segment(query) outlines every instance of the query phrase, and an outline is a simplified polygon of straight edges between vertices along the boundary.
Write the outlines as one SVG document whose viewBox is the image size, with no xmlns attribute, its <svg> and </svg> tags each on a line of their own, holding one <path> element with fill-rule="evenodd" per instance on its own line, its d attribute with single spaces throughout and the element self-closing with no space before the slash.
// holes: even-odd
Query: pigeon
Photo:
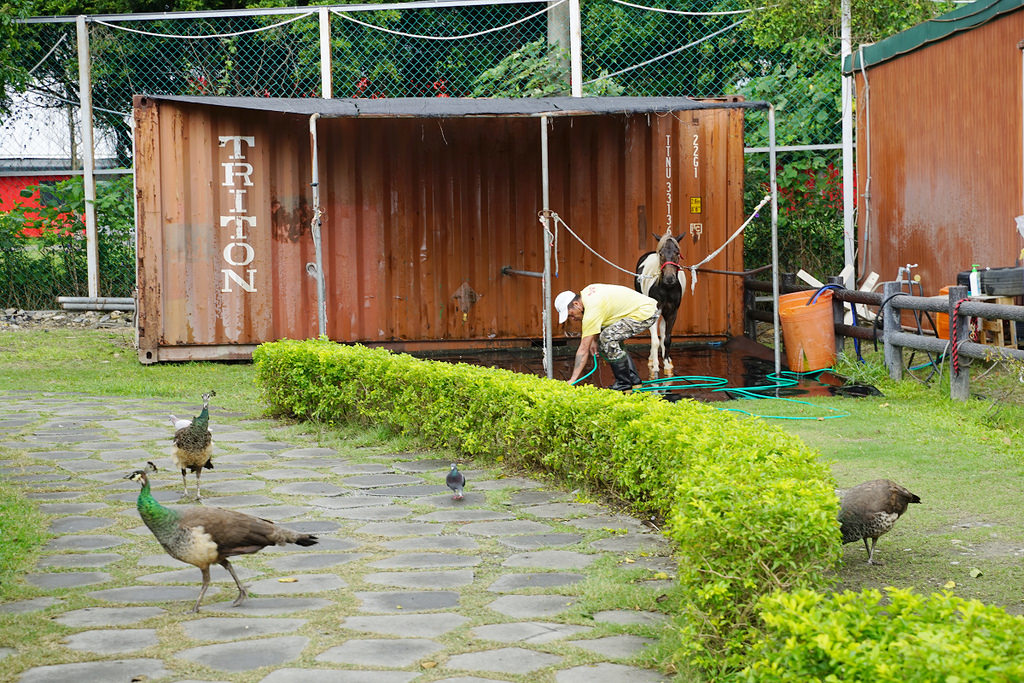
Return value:
<svg viewBox="0 0 1024 683">
<path fill-rule="evenodd" d="M 462 473 L 458 471 L 456 464 L 452 462 L 450 470 L 446 477 L 446 484 L 454 493 L 452 499 L 457 500 L 463 499 L 463 489 L 466 482 L 466 478 Z"/>
</svg>

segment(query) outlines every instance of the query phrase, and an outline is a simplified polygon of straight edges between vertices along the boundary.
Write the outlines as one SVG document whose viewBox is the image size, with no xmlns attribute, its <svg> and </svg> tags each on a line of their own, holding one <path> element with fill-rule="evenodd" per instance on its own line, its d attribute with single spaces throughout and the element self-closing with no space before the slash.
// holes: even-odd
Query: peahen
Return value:
<svg viewBox="0 0 1024 683">
<path fill-rule="evenodd" d="M 453 500 L 461 500 L 463 497 L 463 491 L 466 481 L 465 476 L 457 469 L 457 465 L 453 463 L 449 472 L 446 477 L 446 484 L 453 492 Z"/>
<path fill-rule="evenodd" d="M 230 573 L 238 588 L 239 594 L 232 604 L 236 606 L 242 603 L 248 594 L 228 560 L 231 556 L 255 553 L 267 546 L 292 543 L 302 546 L 313 546 L 319 541 L 315 535 L 296 532 L 277 525 L 270 521 L 236 511 L 213 507 L 190 507 L 178 510 L 164 507 L 152 496 L 147 472 L 156 472 L 156 466 L 149 462 L 146 469 L 135 470 L 124 477 L 141 483 L 141 489 L 137 499 L 137 508 L 142 519 L 168 554 L 177 559 L 196 566 L 202 571 L 203 585 L 192 611 L 197 613 L 210 581 L 209 566 L 217 562 Z"/>
<path fill-rule="evenodd" d="M 861 484 L 848 490 L 842 495 L 839 519 L 841 526 L 842 540 L 844 544 L 863 540 L 868 556 L 868 564 L 882 564 L 873 559 L 874 548 L 878 538 L 889 531 L 911 503 L 921 503 L 921 499 L 902 486 L 887 479 L 878 479 Z M 873 540 L 868 549 L 868 538 Z"/>
<path fill-rule="evenodd" d="M 197 481 L 196 500 L 201 502 L 200 477 L 202 468 L 213 469 L 212 456 L 212 434 L 209 429 L 209 399 L 217 394 L 212 389 L 210 392 L 202 394 L 203 404 L 202 412 L 187 425 L 176 429 L 173 439 L 174 444 L 173 459 L 174 465 L 181 470 L 184 489 L 184 497 L 188 497 L 186 471 L 190 470 L 195 473 Z M 176 425 L 181 424 L 182 420 L 175 420 Z"/>
</svg>

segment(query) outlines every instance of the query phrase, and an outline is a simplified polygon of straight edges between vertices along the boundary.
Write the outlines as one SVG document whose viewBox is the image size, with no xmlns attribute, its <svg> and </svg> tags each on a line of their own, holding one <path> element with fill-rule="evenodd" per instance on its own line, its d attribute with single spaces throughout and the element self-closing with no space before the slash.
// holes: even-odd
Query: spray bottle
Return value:
<svg viewBox="0 0 1024 683">
<path fill-rule="evenodd" d="M 969 296 L 981 296 L 980 275 L 978 270 L 979 266 L 978 264 L 972 264 L 972 270 L 969 276 Z"/>
</svg>

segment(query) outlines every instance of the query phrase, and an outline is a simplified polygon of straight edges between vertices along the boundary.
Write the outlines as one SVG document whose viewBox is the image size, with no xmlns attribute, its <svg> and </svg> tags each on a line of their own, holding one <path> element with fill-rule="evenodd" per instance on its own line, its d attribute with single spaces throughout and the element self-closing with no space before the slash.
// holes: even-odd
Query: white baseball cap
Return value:
<svg viewBox="0 0 1024 683">
<path fill-rule="evenodd" d="M 554 298 L 554 307 L 558 313 L 559 317 L 558 324 L 564 324 L 568 316 L 568 308 L 571 302 L 575 299 L 577 295 L 575 292 L 567 290 L 560 293 Z"/>
</svg>

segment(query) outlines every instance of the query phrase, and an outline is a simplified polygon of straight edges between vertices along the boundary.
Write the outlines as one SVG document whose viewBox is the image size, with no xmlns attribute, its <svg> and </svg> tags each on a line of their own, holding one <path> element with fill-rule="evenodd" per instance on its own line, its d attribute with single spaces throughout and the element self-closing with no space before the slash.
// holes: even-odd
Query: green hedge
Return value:
<svg viewBox="0 0 1024 683">
<path fill-rule="evenodd" d="M 762 639 L 753 650 L 753 662 L 744 674 L 751 683 L 822 681 L 871 681 L 875 683 L 899 683 L 923 681 L 1007 683 L 1024 679 L 1024 618 L 1007 614 L 1001 608 L 959 598 L 945 591 L 927 596 L 887 587 L 885 597 L 877 590 L 824 595 L 811 591 L 770 595 L 761 602 L 761 615 L 766 628 Z"/>
<path fill-rule="evenodd" d="M 631 503 L 637 512 L 665 516 L 668 534 L 678 545 L 679 575 L 686 606 L 679 627 L 680 657 L 693 665 L 736 669 L 746 661 L 757 600 L 769 591 L 824 587 L 841 554 L 834 483 L 827 467 L 798 439 L 757 419 L 744 419 L 691 400 L 670 403 L 650 395 L 628 395 L 495 369 L 420 360 L 407 355 L 320 340 L 302 342 L 288 340 L 261 345 L 254 353 L 257 383 L 271 412 L 326 422 L 357 422 L 384 426 L 398 433 L 413 435 L 430 447 L 445 447 L 489 461 L 508 461 L 557 473 L 572 484 L 597 487 Z"/>
</svg>

